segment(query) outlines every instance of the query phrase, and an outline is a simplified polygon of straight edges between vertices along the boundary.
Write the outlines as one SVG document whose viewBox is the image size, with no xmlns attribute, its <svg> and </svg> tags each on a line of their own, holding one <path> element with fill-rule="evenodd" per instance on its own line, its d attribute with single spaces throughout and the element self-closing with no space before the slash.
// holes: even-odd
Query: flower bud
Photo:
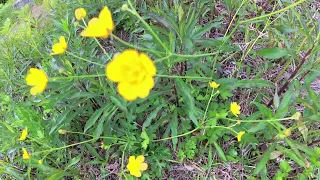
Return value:
<svg viewBox="0 0 320 180">
<path fill-rule="evenodd" d="M 128 9 L 128 5 L 127 4 L 123 4 L 121 8 L 122 11 L 127 11 Z"/>
</svg>

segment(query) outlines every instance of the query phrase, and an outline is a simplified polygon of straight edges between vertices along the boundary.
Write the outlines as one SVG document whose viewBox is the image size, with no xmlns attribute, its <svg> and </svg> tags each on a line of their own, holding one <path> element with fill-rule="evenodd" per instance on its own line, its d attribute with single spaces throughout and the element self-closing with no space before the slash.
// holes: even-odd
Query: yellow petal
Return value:
<svg viewBox="0 0 320 180">
<path fill-rule="evenodd" d="M 83 30 L 81 34 L 79 35 L 86 37 L 96 37 L 107 38 L 109 36 L 110 32 L 108 31 L 107 30 L 104 25 L 104 22 L 98 19 L 98 18 L 94 18 L 90 20 L 87 28 Z"/>
<path fill-rule="evenodd" d="M 146 98 L 149 94 L 151 89 L 153 88 L 154 84 L 154 80 L 151 76 L 147 76 L 141 84 L 138 84 L 136 88 L 135 87 L 138 97 L 142 98 Z"/>
<path fill-rule="evenodd" d="M 142 163 L 140 169 L 142 171 L 146 170 L 148 167 L 147 163 Z"/>
<path fill-rule="evenodd" d="M 106 5 L 102 10 L 99 15 L 99 19 L 103 22 L 104 22 L 104 27 L 110 31 L 110 32 L 114 30 L 114 24 L 113 22 L 111 13 L 108 7 Z"/>
<path fill-rule="evenodd" d="M 236 103 L 238 102 L 232 102 L 230 105 L 230 110 L 237 118 L 240 113 L 240 111 L 241 107 Z"/>
<path fill-rule="evenodd" d="M 21 134 L 20 138 L 18 139 L 21 141 L 25 140 L 28 134 L 28 133 L 27 129 L 24 129 Z"/>
<path fill-rule="evenodd" d="M 40 85 L 33 86 L 30 90 L 30 94 L 35 96 L 36 95 L 44 91 L 46 87 L 46 84 L 38 84 Z"/>
<path fill-rule="evenodd" d="M 22 158 L 25 159 L 30 159 L 31 158 L 31 154 L 30 156 L 28 152 L 25 148 L 22 148 L 23 153 Z"/>
<path fill-rule="evenodd" d="M 242 137 L 245 133 L 245 131 L 240 131 L 242 132 L 239 132 L 237 136 L 238 142 L 240 142 Z"/>
<path fill-rule="evenodd" d="M 82 19 L 86 16 L 86 12 L 84 8 L 79 8 L 75 10 L 75 16 L 77 20 L 81 20 Z"/>
<path fill-rule="evenodd" d="M 52 48 L 53 53 L 50 54 L 53 55 L 63 54 L 65 50 L 64 50 L 63 46 L 59 43 L 55 44 L 54 44 Z"/>
<path fill-rule="evenodd" d="M 142 163 L 143 163 L 145 159 L 143 155 L 139 155 L 136 159 L 137 162 Z"/>
<path fill-rule="evenodd" d="M 129 163 L 133 163 L 135 160 L 135 156 L 130 156 L 129 159 Z"/>
<path fill-rule="evenodd" d="M 129 83 L 125 82 L 120 82 L 118 85 L 118 91 L 121 96 L 125 99 L 129 101 L 133 101 L 133 100 L 137 99 L 138 96 L 135 88 L 132 87 Z"/>
<path fill-rule="evenodd" d="M 215 88 L 217 88 L 221 85 L 216 83 L 217 82 L 209 82 L 210 87 Z"/>
<path fill-rule="evenodd" d="M 123 72 L 124 67 L 120 67 L 122 66 L 122 63 L 118 61 L 114 60 L 113 60 L 107 64 L 106 69 L 106 74 L 107 78 L 114 82 L 119 82 L 124 80 L 125 78 L 125 72 Z"/>
<path fill-rule="evenodd" d="M 67 48 L 67 43 L 64 37 L 65 36 L 60 36 L 59 40 L 60 46 L 63 48 L 64 52 Z"/>
<path fill-rule="evenodd" d="M 156 73 L 156 68 L 153 62 L 146 54 L 142 53 L 140 55 L 140 59 L 142 60 L 140 60 L 144 67 L 146 71 L 150 76 L 154 76 Z"/>
<path fill-rule="evenodd" d="M 141 175 L 142 175 L 140 171 L 138 170 L 139 171 L 134 171 L 130 172 L 130 174 L 136 177 L 141 177 Z"/>
<path fill-rule="evenodd" d="M 38 160 L 38 164 L 42 165 L 43 164 L 43 160 L 41 159 L 42 160 Z"/>
</svg>

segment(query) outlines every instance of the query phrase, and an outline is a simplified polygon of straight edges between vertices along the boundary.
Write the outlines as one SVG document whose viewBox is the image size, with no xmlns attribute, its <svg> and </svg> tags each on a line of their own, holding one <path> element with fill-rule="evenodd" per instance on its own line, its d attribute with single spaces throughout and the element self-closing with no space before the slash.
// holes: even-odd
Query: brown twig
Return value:
<svg viewBox="0 0 320 180">
<path fill-rule="evenodd" d="M 312 46 L 305 54 L 302 59 L 300 64 L 299 65 L 287 80 L 285 84 L 282 86 L 278 92 L 279 97 L 288 86 L 289 84 L 299 71 L 300 70 L 302 66 L 305 62 L 307 58 L 311 53 L 314 48 L 314 45 L 312 45 Z M 268 104 L 267 106 L 270 107 L 273 102 L 273 99 L 271 99 Z"/>
</svg>

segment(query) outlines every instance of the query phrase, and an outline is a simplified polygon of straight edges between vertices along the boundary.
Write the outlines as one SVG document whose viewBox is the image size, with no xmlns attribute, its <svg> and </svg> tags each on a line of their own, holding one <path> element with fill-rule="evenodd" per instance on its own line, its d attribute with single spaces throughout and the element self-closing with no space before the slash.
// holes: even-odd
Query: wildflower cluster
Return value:
<svg viewBox="0 0 320 180">
<path fill-rule="evenodd" d="M 128 49 L 113 56 L 112 60 L 105 66 L 105 76 L 111 81 L 117 84 L 117 91 L 122 97 L 128 101 L 133 101 L 139 98 L 147 98 L 155 83 L 154 78 L 156 75 L 157 70 L 155 65 L 151 58 L 146 54 L 133 49 Z M 79 35 L 83 37 L 94 38 L 108 38 L 112 33 L 115 28 L 111 13 L 108 7 L 104 7 L 101 11 L 98 17 L 92 18 L 86 25 L 85 18 L 87 14 L 84 8 L 75 9 L 75 16 L 77 20 L 82 20 L 85 26 L 83 30 Z M 26 78 L 27 85 L 31 86 L 30 94 L 34 96 L 45 91 L 47 84 L 50 80 L 43 70 L 35 68 L 31 68 Z M 141 177 L 143 171 L 145 171 L 148 167 L 147 163 L 145 163 L 145 157 L 142 155 L 138 156 L 130 156 L 127 167 L 130 174 L 136 177 Z M 61 36 L 58 42 L 52 46 L 52 51 L 51 55 L 62 55 L 67 51 L 68 45 L 64 36 Z M 239 117 L 241 107 L 235 102 L 230 103 L 230 111 L 234 116 Z M 32 157 L 25 148 L 22 148 L 23 154 L 23 159 L 29 159 Z M 213 81 L 208 84 L 214 90 L 219 88 L 221 85 Z M 19 140 L 24 141 L 27 137 L 27 129 L 23 130 Z M 237 134 L 238 141 L 240 142 L 242 137 L 246 132 L 242 131 Z M 67 134 L 67 131 L 60 129 L 58 132 L 62 135 Z M 40 165 L 43 164 L 43 158 L 37 161 Z M 104 145 L 102 141 L 101 148 L 104 149 Z M 129 7 L 123 7 L 124 10 Z M 238 124 L 240 124 L 240 120 L 238 120 Z"/>
</svg>

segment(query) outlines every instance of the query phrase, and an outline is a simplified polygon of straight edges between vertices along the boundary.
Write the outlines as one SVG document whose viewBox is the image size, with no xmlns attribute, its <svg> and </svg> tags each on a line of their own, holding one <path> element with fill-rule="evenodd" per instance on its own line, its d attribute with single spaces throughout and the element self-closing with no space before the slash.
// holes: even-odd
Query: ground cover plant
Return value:
<svg viewBox="0 0 320 180">
<path fill-rule="evenodd" d="M 269 1 L 239 0 L 168 0 L 164 1 L 124 0 L 111 1 L 91 0 L 41 0 L 24 3 L 9 0 L 0 5 L 0 139 L 0 170 L 2 179 L 243 179 L 320 179 L 319 122 L 320 118 L 319 85 L 319 37 L 319 15 L 320 3 L 312 0 L 275 0 Z"/>
</svg>

